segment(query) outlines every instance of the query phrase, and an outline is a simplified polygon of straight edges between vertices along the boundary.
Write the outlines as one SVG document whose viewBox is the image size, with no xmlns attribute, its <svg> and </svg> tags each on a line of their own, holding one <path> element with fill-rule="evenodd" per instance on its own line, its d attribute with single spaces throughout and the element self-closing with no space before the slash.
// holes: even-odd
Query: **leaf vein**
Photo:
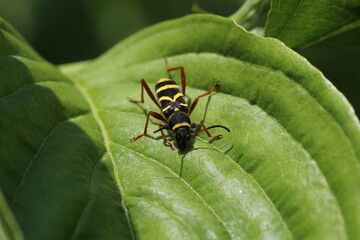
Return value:
<svg viewBox="0 0 360 240">
<path fill-rule="evenodd" d="M 323 36 L 318 37 L 317 39 L 313 40 L 312 41 L 308 43 L 303 46 L 302 47 L 302 48 L 306 48 L 311 46 L 317 43 L 328 39 L 342 33 L 343 30 L 352 25 L 355 24 L 359 23 L 360 25 L 360 20 L 355 20 L 345 25 L 340 27 L 330 32 Z"/>
</svg>

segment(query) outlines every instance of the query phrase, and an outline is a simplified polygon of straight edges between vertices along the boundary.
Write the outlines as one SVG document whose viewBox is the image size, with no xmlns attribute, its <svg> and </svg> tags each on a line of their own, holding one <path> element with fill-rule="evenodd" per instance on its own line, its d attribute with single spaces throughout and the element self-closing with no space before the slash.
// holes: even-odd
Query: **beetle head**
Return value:
<svg viewBox="0 0 360 240">
<path fill-rule="evenodd" d="M 175 139 L 177 144 L 177 146 L 181 151 L 186 149 L 187 145 L 191 138 L 190 128 L 188 127 L 179 127 L 174 131 L 175 135 Z"/>
</svg>

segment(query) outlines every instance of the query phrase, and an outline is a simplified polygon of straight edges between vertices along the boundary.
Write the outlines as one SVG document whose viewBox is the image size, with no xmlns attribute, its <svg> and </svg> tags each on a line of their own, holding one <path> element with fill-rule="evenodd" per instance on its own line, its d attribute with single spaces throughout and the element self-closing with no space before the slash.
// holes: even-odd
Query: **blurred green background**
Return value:
<svg viewBox="0 0 360 240">
<path fill-rule="evenodd" d="M 12 24 L 44 58 L 55 64 L 67 63 L 90 59 L 97 57 L 119 41 L 141 29 L 162 21 L 179 17 L 192 13 L 191 8 L 194 1 L 190 0 L 174 1 L 156 0 L 150 1 L 140 0 L 30 0 L 0 0 L 0 16 Z M 329 80 L 345 95 L 355 108 L 356 113 L 360 114 L 360 49 L 336 48 L 323 48 L 311 47 L 311 48 L 299 50 L 300 54 L 304 56 L 315 66 L 320 69 Z M 197 1 L 199 6 L 209 12 L 224 16 L 228 16 L 235 12 L 241 5 L 244 0 L 228 0 L 224 1 L 208 0 Z"/>
</svg>

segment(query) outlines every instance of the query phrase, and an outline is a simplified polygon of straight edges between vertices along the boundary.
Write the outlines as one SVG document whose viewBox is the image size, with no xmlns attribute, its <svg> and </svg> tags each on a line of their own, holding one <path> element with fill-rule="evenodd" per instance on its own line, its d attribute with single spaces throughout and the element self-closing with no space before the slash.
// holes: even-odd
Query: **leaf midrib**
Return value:
<svg viewBox="0 0 360 240">
<path fill-rule="evenodd" d="M 114 177 L 117 184 L 116 184 L 121 195 L 121 203 L 123 207 L 132 239 L 135 239 L 135 235 L 132 227 L 127 208 L 124 201 L 125 195 L 125 193 L 121 182 L 119 178 L 118 169 L 117 171 L 115 160 L 112 154 L 112 152 L 110 148 L 110 140 L 107 131 L 103 122 L 98 113 L 98 110 L 95 104 L 92 100 L 90 96 L 85 87 L 80 84 L 79 81 L 74 80 L 74 84 L 76 88 L 80 91 L 87 103 L 88 103 L 95 120 L 99 126 L 103 138 L 106 151 L 108 154 L 110 158 L 114 173 Z"/>
</svg>

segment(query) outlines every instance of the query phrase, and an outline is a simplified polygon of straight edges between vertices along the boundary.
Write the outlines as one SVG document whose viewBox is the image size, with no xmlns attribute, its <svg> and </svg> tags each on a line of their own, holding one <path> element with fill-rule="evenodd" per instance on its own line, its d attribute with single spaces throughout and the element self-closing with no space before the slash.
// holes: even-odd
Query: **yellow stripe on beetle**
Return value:
<svg viewBox="0 0 360 240">
<path fill-rule="evenodd" d="M 160 97 L 159 101 L 162 102 L 160 101 L 166 100 L 174 102 L 172 98 L 167 96 L 162 96 L 164 97 Z"/>
<path fill-rule="evenodd" d="M 171 81 L 171 79 L 167 78 L 162 78 L 156 82 L 159 83 L 163 83 L 161 82 Z"/>
<path fill-rule="evenodd" d="M 183 97 L 183 94 L 181 93 L 177 93 L 173 98 L 173 102 L 175 102 L 177 98 L 182 97 Z"/>
<path fill-rule="evenodd" d="M 186 122 L 182 122 L 184 123 L 179 123 L 174 125 L 172 129 L 173 130 L 177 129 L 177 128 L 185 126 L 190 127 L 190 124 Z"/>
<path fill-rule="evenodd" d="M 166 96 L 160 97 L 159 100 L 160 102 L 164 100 L 169 100 L 167 101 L 175 102 L 177 98 L 181 97 L 184 95 L 181 93 L 177 93 L 173 98 Z"/>
<path fill-rule="evenodd" d="M 179 86 L 177 85 L 172 84 L 174 85 L 167 85 L 163 86 L 156 90 L 156 93 L 158 93 L 164 90 L 170 89 L 173 88 L 179 88 Z"/>
<path fill-rule="evenodd" d="M 161 110 L 164 112 L 170 108 L 171 106 L 170 105 L 168 106 Z"/>
</svg>

